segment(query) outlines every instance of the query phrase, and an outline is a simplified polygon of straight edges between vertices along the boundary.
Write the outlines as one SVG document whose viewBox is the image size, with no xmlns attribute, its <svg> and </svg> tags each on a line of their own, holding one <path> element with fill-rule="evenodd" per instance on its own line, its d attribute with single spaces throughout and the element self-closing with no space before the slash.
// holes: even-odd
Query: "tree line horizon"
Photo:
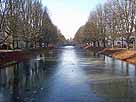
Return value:
<svg viewBox="0 0 136 102">
<path fill-rule="evenodd" d="M 64 43 L 66 39 L 65 38 L 61 33 L 59 29 L 53 24 L 51 19 L 48 13 L 48 9 L 42 5 L 41 0 L 0 0 L 0 37 L 1 35 L 0 41 L 0 45 L 6 45 L 8 50 L 9 49 L 24 48 L 35 48 L 38 46 L 42 47 L 44 45 L 49 46 L 47 45 L 51 43 L 54 44 L 59 44 Z"/>
<path fill-rule="evenodd" d="M 129 48 L 135 40 L 136 34 L 136 0 L 109 0 L 104 4 L 98 5 L 95 10 L 90 12 L 90 16 L 89 16 L 88 20 L 85 25 L 81 26 L 75 35 L 74 40 L 77 44 L 83 44 L 87 43 L 92 45 L 95 47 L 113 47 L 115 46 L 117 41 L 120 42 L 120 47 L 125 47 Z M 135 45 L 132 46 L 135 46 L 136 44 Z"/>
</svg>

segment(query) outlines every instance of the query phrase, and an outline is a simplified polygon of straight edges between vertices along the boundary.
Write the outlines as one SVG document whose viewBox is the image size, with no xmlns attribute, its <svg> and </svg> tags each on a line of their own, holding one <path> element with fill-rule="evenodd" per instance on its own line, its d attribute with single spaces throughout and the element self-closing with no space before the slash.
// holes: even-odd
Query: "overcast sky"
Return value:
<svg viewBox="0 0 136 102">
<path fill-rule="evenodd" d="M 50 15 L 53 22 L 61 31 L 63 35 L 67 38 L 68 38 L 72 37 L 72 39 L 79 28 L 81 26 L 85 24 L 88 18 L 89 14 L 91 10 L 95 9 L 95 7 L 99 4 L 101 4 L 105 2 L 107 0 L 42 0 L 44 6 L 48 6 L 47 7 L 49 11 L 49 15 Z"/>
</svg>

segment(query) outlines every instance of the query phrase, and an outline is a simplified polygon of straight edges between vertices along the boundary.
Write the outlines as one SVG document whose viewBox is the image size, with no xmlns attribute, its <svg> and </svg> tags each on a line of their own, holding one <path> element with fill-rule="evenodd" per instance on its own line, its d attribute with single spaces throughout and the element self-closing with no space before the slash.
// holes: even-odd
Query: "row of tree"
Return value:
<svg viewBox="0 0 136 102">
<path fill-rule="evenodd" d="M 50 43 L 54 43 L 59 42 L 63 43 L 65 40 L 64 36 L 63 36 L 57 28 L 52 22 L 48 13 L 48 12 L 47 8 L 42 6 L 41 0 L 0 0 L 0 44 L 2 45 L 6 45 L 11 48 L 20 48 L 24 47 L 27 48 L 40 46 L 41 48 L 43 45 L 47 45 Z"/>
<path fill-rule="evenodd" d="M 99 46 L 106 47 L 110 46 L 110 47 L 115 45 L 117 41 L 120 43 L 120 47 L 124 47 L 125 44 L 129 49 L 129 45 L 135 40 L 136 28 L 136 0 L 109 0 L 103 5 L 98 5 L 95 11 L 91 11 L 89 18 L 86 24 L 79 29 L 75 36 L 74 40 L 78 43 L 91 43 L 95 46 Z"/>
</svg>

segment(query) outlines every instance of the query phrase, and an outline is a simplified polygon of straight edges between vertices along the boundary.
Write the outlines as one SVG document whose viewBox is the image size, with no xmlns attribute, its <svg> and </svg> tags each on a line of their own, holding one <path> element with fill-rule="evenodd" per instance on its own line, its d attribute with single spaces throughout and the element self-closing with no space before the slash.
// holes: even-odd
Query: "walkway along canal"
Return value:
<svg viewBox="0 0 136 102">
<path fill-rule="evenodd" d="M 47 53 L 43 53 L 34 57 L 30 60 L 25 61 L 0 69 L 0 102 L 136 102 L 136 66 L 117 60 L 113 59 L 109 57 L 101 56 L 93 56 L 93 53 L 89 51 L 85 51 L 81 49 L 71 46 L 65 46 L 65 47 L 58 49 L 53 50 Z"/>
</svg>

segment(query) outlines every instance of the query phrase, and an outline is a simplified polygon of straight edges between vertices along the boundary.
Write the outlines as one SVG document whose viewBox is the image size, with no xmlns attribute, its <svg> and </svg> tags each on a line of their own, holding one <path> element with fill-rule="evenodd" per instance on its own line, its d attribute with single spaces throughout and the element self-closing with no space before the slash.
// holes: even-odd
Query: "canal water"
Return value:
<svg viewBox="0 0 136 102">
<path fill-rule="evenodd" d="M 91 51 L 85 51 L 81 49 L 71 46 L 66 46 L 59 49 L 56 49 L 49 52 L 38 55 L 29 60 L 25 61 L 0 69 L 0 102 L 136 102 L 136 66 L 117 60 L 113 59 L 109 57 L 101 56 L 94 56 Z"/>
</svg>

